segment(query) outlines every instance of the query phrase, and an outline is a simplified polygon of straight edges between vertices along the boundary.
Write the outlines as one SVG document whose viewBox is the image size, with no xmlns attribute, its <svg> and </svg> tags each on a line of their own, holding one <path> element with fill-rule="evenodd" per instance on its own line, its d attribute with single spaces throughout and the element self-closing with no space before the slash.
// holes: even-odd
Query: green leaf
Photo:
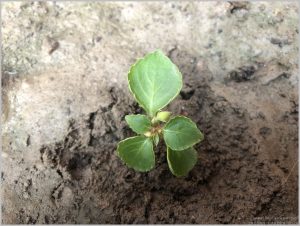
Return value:
<svg viewBox="0 0 300 226">
<path fill-rule="evenodd" d="M 168 146 L 167 151 L 167 159 L 169 167 L 172 173 L 176 176 L 183 176 L 187 175 L 190 170 L 194 167 L 197 161 L 198 156 L 196 150 L 192 147 L 189 148 L 181 151 L 175 151 L 171 149 Z"/>
<path fill-rule="evenodd" d="M 118 156 L 130 167 L 136 170 L 136 171 L 145 172 L 150 170 L 154 167 L 155 163 L 155 157 L 153 149 L 152 139 L 142 136 L 138 136 L 134 137 L 128 138 L 119 143 L 117 149 Z"/>
<path fill-rule="evenodd" d="M 168 146 L 173 150 L 175 150 L 180 151 L 188 148 L 201 141 L 204 137 L 202 133 L 199 130 L 194 122 L 188 118 L 181 116 L 177 116 L 173 118 L 164 126 L 163 133 L 164 139 L 167 145 Z"/>
<path fill-rule="evenodd" d="M 151 129 L 151 123 L 150 119 L 146 116 L 144 115 L 139 114 L 135 115 L 129 115 L 125 116 L 125 119 L 131 129 L 135 132 L 139 134 L 143 134 L 145 133 Z"/>
<path fill-rule="evenodd" d="M 148 114 L 152 117 L 156 114 L 156 112 L 164 107 L 178 95 L 182 87 L 182 76 L 176 65 L 172 63 L 172 61 L 159 50 L 154 52 L 147 55 L 142 59 L 138 60 L 131 68 L 129 72 L 128 77 L 129 87 L 135 98 L 142 108 L 144 108 Z"/>
</svg>

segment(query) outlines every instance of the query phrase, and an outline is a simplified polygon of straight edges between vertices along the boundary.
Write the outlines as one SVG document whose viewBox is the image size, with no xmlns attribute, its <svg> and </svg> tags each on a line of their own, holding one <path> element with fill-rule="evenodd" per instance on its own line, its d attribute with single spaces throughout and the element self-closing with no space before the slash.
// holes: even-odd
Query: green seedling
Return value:
<svg viewBox="0 0 300 226">
<path fill-rule="evenodd" d="M 128 76 L 129 89 L 140 106 L 146 111 L 146 115 L 142 114 L 132 115 L 127 115 L 125 119 L 131 129 L 139 135 L 123 140 L 119 143 L 117 149 L 117 154 L 125 163 L 129 167 L 141 172 L 150 171 L 155 165 L 155 154 L 153 148 L 157 146 L 161 139 L 165 141 L 167 154 L 167 160 L 170 171 L 176 176 L 185 176 L 193 168 L 197 161 L 197 153 L 193 146 L 197 143 L 203 140 L 203 135 L 192 120 L 183 116 L 172 116 L 171 112 L 161 110 L 169 104 L 179 93 L 182 87 L 182 75 L 174 63 L 159 50 L 147 55 L 142 59 L 138 60 L 130 69 Z"/>
</svg>

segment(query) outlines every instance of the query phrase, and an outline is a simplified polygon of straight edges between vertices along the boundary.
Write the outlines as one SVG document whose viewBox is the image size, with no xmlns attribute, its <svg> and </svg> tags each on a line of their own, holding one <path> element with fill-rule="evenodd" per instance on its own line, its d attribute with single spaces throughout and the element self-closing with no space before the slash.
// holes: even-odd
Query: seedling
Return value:
<svg viewBox="0 0 300 226">
<path fill-rule="evenodd" d="M 131 129 L 139 135 L 123 140 L 119 143 L 117 149 L 117 154 L 129 167 L 141 172 L 151 171 L 155 164 L 155 155 L 153 147 L 158 145 L 159 141 L 163 139 L 166 145 L 167 156 L 167 160 L 170 171 L 176 176 L 184 176 L 193 168 L 197 161 L 197 153 L 193 146 L 197 143 L 203 140 L 203 135 L 192 120 L 183 116 L 179 116 L 171 117 L 171 112 L 161 110 L 171 102 L 179 93 L 182 87 L 182 76 L 175 64 L 159 50 L 147 55 L 142 59 L 138 60 L 131 68 L 128 75 L 129 88 L 135 99 L 142 108 L 146 111 L 146 115 L 142 114 L 132 115 L 127 115 L 125 119 Z"/>
</svg>

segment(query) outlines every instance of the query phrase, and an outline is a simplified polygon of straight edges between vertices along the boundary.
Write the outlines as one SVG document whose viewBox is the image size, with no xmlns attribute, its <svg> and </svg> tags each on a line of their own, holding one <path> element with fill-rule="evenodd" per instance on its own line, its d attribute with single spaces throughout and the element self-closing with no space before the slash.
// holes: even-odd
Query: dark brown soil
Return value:
<svg viewBox="0 0 300 226">
<path fill-rule="evenodd" d="M 228 76 L 228 80 L 219 84 L 224 88 L 222 92 L 211 84 L 212 78 L 199 59 L 192 58 L 189 54 L 173 50 L 169 55 L 179 67 L 184 77 L 184 87 L 178 98 L 167 108 L 175 113 L 186 115 L 194 120 L 205 136 L 205 140 L 196 146 L 199 156 L 198 163 L 186 178 L 176 178 L 169 171 L 165 156 L 165 147 L 161 144 L 156 152 L 156 168 L 148 173 L 139 173 L 127 168 L 116 155 L 116 146 L 119 141 L 134 134 L 125 123 L 124 116 L 130 113 L 140 113 L 141 109 L 134 101 L 128 90 L 120 90 L 115 87 L 104 87 L 104 91 L 111 95 L 111 104 L 106 108 L 100 108 L 79 120 L 70 120 L 69 134 L 60 142 L 42 147 L 40 151 L 40 158 L 45 167 L 45 171 L 54 169 L 58 175 L 58 184 L 49 198 L 52 202 L 40 200 L 33 213 L 31 206 L 34 202 L 23 207 L 16 215 L 17 223 L 85 223 L 102 224 L 106 223 L 173 224 L 188 223 L 192 224 L 227 223 L 298 223 L 298 164 L 297 160 L 298 136 L 298 98 L 291 95 L 279 98 L 280 90 L 289 90 L 289 83 L 284 77 L 263 86 L 255 77 L 260 65 L 251 65 L 251 76 L 244 80 L 246 72 L 240 69 Z M 275 93 L 280 110 L 276 112 L 276 118 L 270 113 L 272 106 L 265 104 L 264 99 L 259 99 L 262 94 L 269 97 L 268 93 Z M 48 178 L 34 167 L 27 169 L 27 174 L 43 182 Z M 256 98 L 251 100 L 261 107 L 254 108 L 245 103 L 249 93 L 257 93 Z M 230 99 L 225 93 L 229 92 L 241 92 Z M 30 195 L 31 181 L 23 188 Z M 280 103 L 289 103 L 281 108 Z M 15 189 L 21 189 L 17 183 Z"/>
</svg>

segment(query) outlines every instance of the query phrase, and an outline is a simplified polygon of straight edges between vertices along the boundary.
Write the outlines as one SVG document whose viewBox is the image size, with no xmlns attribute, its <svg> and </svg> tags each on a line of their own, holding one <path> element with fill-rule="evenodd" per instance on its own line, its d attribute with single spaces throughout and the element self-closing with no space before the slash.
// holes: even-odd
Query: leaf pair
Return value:
<svg viewBox="0 0 300 226">
<path fill-rule="evenodd" d="M 193 147 L 197 143 L 203 139 L 203 135 L 198 129 L 195 123 L 183 116 L 176 116 L 170 119 L 171 112 L 159 111 L 173 100 L 179 93 L 182 87 L 182 75 L 174 63 L 159 50 L 145 56 L 145 58 L 138 60 L 131 68 L 128 75 L 129 88 L 139 105 L 146 111 L 147 115 L 128 115 L 125 118 L 130 128 L 139 135 L 121 141 L 118 145 L 117 152 L 120 158 L 130 167 L 138 171 L 144 172 L 152 169 L 155 164 L 155 156 L 153 147 L 157 145 L 161 136 L 164 140 L 167 147 L 167 159 L 169 167 L 172 173 L 177 176 L 181 176 L 185 175 L 193 168 L 197 161 L 197 153 Z"/>
<path fill-rule="evenodd" d="M 130 167 L 137 171 L 144 172 L 151 170 L 155 164 L 155 155 L 153 150 L 153 146 L 151 138 L 140 136 L 128 138 L 119 143 L 118 148 L 118 154 L 121 159 Z M 193 147 L 187 149 L 182 151 L 175 151 L 167 147 L 167 159 L 169 167 L 172 173 L 177 176 L 184 176 L 193 168 L 197 161 L 197 153 Z"/>
<path fill-rule="evenodd" d="M 202 140 L 203 136 L 194 123 L 188 118 L 181 116 L 176 116 L 168 121 L 161 131 L 164 139 L 167 145 L 167 158 L 169 167 L 172 173 L 177 176 L 182 176 L 191 170 L 197 161 L 197 154 L 192 146 Z M 155 138 L 159 135 L 154 133 L 152 137 L 147 137 L 143 135 L 151 129 L 151 121 L 146 115 L 127 115 L 125 119 L 132 130 L 141 136 L 132 137 L 120 142 L 118 146 L 118 154 L 123 161 L 130 167 L 138 171 L 144 172 L 153 169 L 155 162 L 155 155 L 153 149 L 153 143 L 156 144 Z"/>
<path fill-rule="evenodd" d="M 189 119 L 185 117 L 181 116 L 177 116 L 169 121 L 166 125 L 163 131 L 164 140 L 167 146 L 167 159 L 169 167 L 172 173 L 177 176 L 184 176 L 193 168 L 197 161 L 197 153 L 193 146 L 195 144 L 203 140 L 203 134 L 199 130 L 195 124 Z"/>
</svg>

